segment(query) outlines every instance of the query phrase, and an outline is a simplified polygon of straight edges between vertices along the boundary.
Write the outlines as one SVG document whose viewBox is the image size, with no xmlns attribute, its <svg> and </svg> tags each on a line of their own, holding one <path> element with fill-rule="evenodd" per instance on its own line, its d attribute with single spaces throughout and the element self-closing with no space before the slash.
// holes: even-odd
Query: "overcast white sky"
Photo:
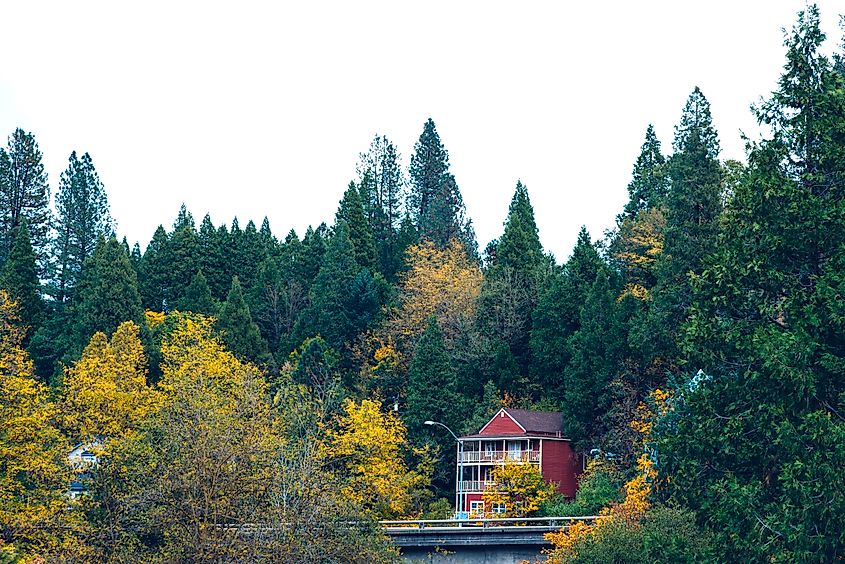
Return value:
<svg viewBox="0 0 845 564">
<path fill-rule="evenodd" d="M 427 117 L 435 119 L 481 245 L 500 234 L 517 178 L 527 185 L 536 213 L 542 242 L 561 262 L 568 256 L 582 223 L 598 238 L 613 222 L 627 198 L 626 187 L 648 123 L 653 122 L 667 152 L 684 102 L 696 84 L 709 99 L 725 158 L 744 158 L 740 129 L 756 137 L 757 127 L 748 106 L 773 89 L 784 62 L 782 27 L 790 28 L 804 0 L 469 2 L 415 2 L 142 2 L 16 2 L 3 5 L 0 32 L 5 51 L 0 72 L 0 139 L 19 127 L 36 134 L 54 193 L 71 150 L 90 153 L 105 185 L 119 233 L 146 246 L 158 223 L 170 227 L 183 201 L 199 220 L 209 211 L 215 224 L 268 218 L 277 237 L 294 227 L 301 236 L 307 224 L 331 223 L 342 192 L 355 174 L 355 164 L 376 133 L 387 135 L 399 148 L 406 164 Z M 819 1 L 830 52 L 841 42 L 837 16 L 845 7 L 839 0 Z"/>
</svg>

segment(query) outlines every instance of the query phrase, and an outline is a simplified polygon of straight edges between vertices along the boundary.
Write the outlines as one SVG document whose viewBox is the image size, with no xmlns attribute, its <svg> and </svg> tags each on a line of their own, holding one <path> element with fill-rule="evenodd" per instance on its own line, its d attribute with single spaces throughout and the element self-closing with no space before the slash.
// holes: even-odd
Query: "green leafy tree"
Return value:
<svg viewBox="0 0 845 564">
<path fill-rule="evenodd" d="M 523 391 L 509 387 L 522 377 L 528 376 L 530 360 L 530 349 L 529 345 L 533 311 L 537 303 L 540 284 L 549 269 L 549 262 L 544 255 L 527 190 L 522 183 L 518 181 L 511 203 L 503 234 L 496 246 L 496 259 L 487 269 L 477 311 L 478 326 L 482 335 L 494 335 L 503 341 L 509 349 L 509 355 L 516 362 L 515 371 L 510 376 L 511 383 L 506 387 L 502 378 L 497 379 L 502 389 L 513 393 Z M 495 356 L 500 357 L 504 350 Z"/>
<path fill-rule="evenodd" d="M 835 561 L 845 550 L 845 533 L 840 525 L 845 503 L 840 470 L 845 463 L 845 396 L 842 304 L 845 228 L 841 213 L 845 172 L 845 83 L 821 51 L 825 35 L 820 31 L 818 9 L 814 5 L 799 14 L 797 24 L 786 38 L 787 58 L 777 91 L 757 108 L 757 118 L 771 127 L 772 136 L 750 146 L 748 173 L 730 199 L 717 251 L 695 282 L 695 305 L 684 333 L 685 350 L 691 359 L 691 370 L 702 370 L 675 391 L 674 408 L 658 425 L 659 474 L 670 499 L 690 507 L 716 533 L 720 560 L 804 562 Z"/>
<path fill-rule="evenodd" d="M 49 241 L 52 218 L 49 206 L 50 194 L 47 175 L 42 162 L 42 155 L 34 136 L 18 128 L 9 136 L 7 149 L 0 149 L 0 239 L 0 259 L 5 263 L 20 222 L 26 220 L 30 234 L 32 246 L 36 254 L 40 277 L 46 274 L 49 260 Z"/>
<path fill-rule="evenodd" d="M 439 444 L 444 443 L 441 433 L 436 430 L 432 431 L 422 424 L 427 420 L 435 420 L 453 427 L 461 417 L 457 391 L 457 375 L 444 344 L 443 335 L 437 322 L 436 317 L 432 316 L 425 331 L 418 341 L 409 370 L 409 380 L 407 392 L 407 407 L 404 417 L 410 432 L 417 437 L 426 437 Z M 452 444 L 449 440 L 444 444 Z"/>
<path fill-rule="evenodd" d="M 168 236 L 163 226 L 159 225 L 145 251 L 140 265 L 140 292 L 144 308 L 156 311 L 168 311 L 171 306 L 168 285 L 169 277 L 169 245 Z"/>
<path fill-rule="evenodd" d="M 356 328 L 352 318 L 353 313 L 350 309 L 349 294 L 353 281 L 360 271 L 355 255 L 355 251 L 349 235 L 349 230 L 345 221 L 340 220 L 335 227 L 319 271 L 311 288 L 311 305 L 308 314 L 309 324 L 307 335 L 321 335 L 333 349 L 342 350 L 346 342 L 352 340 L 356 334 Z"/>
<path fill-rule="evenodd" d="M 650 329 L 640 343 L 647 355 L 674 371 L 679 357 L 676 337 L 691 303 L 691 290 L 689 274 L 701 274 L 705 257 L 714 250 L 718 231 L 718 221 L 722 207 L 720 165 L 718 161 L 719 143 L 712 121 L 709 103 L 697 86 L 685 105 L 680 122 L 676 127 L 673 147 L 675 152 L 668 162 L 670 186 L 666 199 L 664 248 L 656 266 L 657 280 L 647 323 Z"/>
<path fill-rule="evenodd" d="M 86 153 L 79 159 L 75 151 L 70 155 L 67 169 L 62 173 L 56 198 L 56 236 L 53 242 L 53 254 L 56 260 L 56 274 L 53 282 L 55 298 L 58 302 L 63 303 L 71 299 L 84 262 L 93 251 L 100 236 L 106 237 L 112 233 L 112 220 L 109 213 L 109 206 L 105 189 L 95 169 L 90 155 Z"/>
</svg>

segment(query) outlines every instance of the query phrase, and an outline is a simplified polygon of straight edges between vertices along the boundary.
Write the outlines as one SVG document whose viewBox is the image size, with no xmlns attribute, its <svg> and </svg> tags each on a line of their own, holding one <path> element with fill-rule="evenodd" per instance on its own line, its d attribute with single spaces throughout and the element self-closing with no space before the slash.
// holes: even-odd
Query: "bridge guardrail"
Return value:
<svg viewBox="0 0 845 564">
<path fill-rule="evenodd" d="M 577 522 L 593 522 L 602 517 L 598 516 L 574 516 L 572 517 L 543 517 L 521 518 L 491 518 L 457 519 L 419 520 L 389 520 L 379 521 L 380 525 L 388 531 L 417 530 L 431 529 L 460 528 L 523 527 L 547 527 L 551 529 L 559 529 Z"/>
</svg>

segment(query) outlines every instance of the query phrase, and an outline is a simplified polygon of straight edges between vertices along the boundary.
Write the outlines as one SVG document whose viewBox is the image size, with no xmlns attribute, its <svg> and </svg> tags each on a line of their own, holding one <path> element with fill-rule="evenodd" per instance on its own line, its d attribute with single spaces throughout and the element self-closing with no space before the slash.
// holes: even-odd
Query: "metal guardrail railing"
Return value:
<svg viewBox="0 0 845 564">
<path fill-rule="evenodd" d="M 482 528 L 505 527 L 547 527 L 551 529 L 559 529 L 571 525 L 576 522 L 593 522 L 602 517 L 598 516 L 575 516 L 571 517 L 544 517 L 522 518 L 485 518 L 426 520 L 386 520 L 378 522 L 384 529 L 397 531 L 413 529 L 419 530 L 432 529 L 443 529 L 473 527 Z"/>
</svg>

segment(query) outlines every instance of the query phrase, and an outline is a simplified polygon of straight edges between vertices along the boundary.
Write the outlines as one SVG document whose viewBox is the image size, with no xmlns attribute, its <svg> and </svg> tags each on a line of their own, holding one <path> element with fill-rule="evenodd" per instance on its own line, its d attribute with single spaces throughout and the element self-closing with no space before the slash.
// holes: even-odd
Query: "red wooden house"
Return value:
<svg viewBox="0 0 845 564">
<path fill-rule="evenodd" d="M 458 439 L 458 474 L 456 496 L 459 512 L 467 512 L 472 516 L 484 513 L 505 512 L 505 507 L 484 507 L 482 491 L 496 486 L 491 480 L 491 474 L 496 465 L 511 464 L 533 464 L 538 466 L 545 480 L 557 484 L 558 491 L 568 497 L 574 497 L 577 485 L 577 477 L 583 469 L 583 459 L 574 452 L 569 441 L 563 434 L 561 413 L 502 408 L 477 434 L 463 436 Z"/>
</svg>

